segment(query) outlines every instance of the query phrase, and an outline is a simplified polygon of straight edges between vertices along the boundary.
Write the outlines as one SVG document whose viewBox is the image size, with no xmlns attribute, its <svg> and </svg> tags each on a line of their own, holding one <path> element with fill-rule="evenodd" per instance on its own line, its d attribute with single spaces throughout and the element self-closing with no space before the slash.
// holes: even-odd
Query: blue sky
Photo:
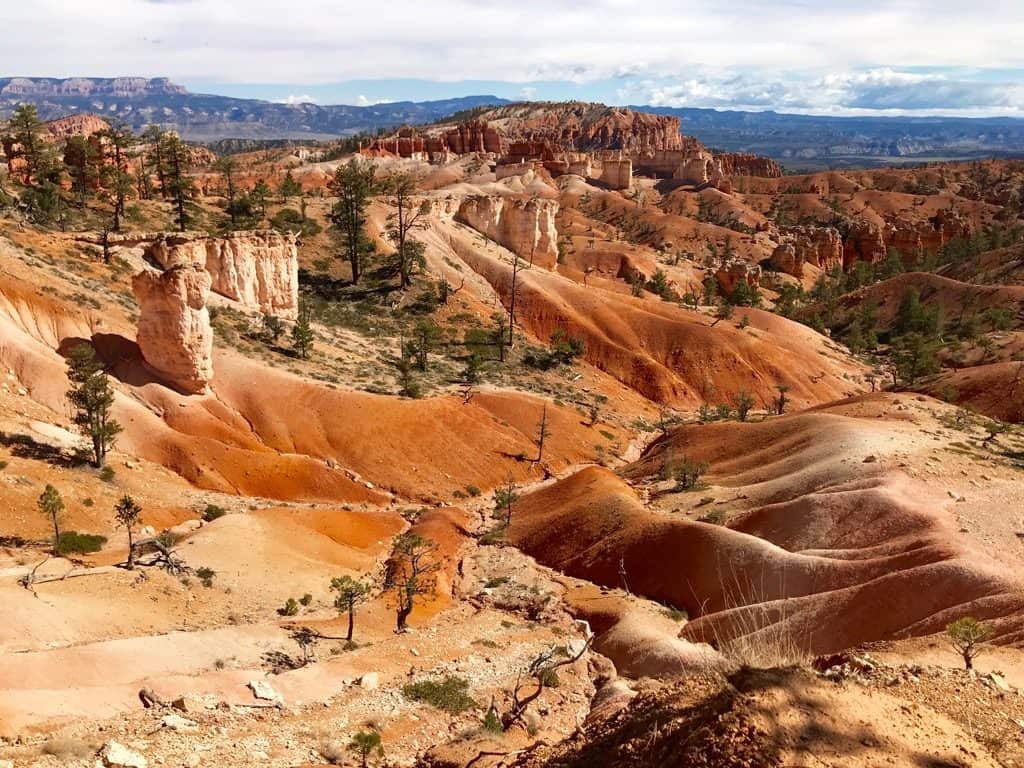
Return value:
<svg viewBox="0 0 1024 768">
<path fill-rule="evenodd" d="M 19 31 L 4 38 L 5 75 L 68 76 L 166 76 L 197 91 L 279 100 L 364 104 L 382 101 L 438 99 L 470 94 L 491 94 L 513 99 L 586 99 L 609 103 L 749 109 L 828 114 L 899 114 L 1024 115 L 1024 3 L 1019 0 L 741 0 L 585 0 L 390 0 L 376 5 L 348 0 L 87 0 L 24 0 L 0 3 L 0 28 Z"/>
</svg>

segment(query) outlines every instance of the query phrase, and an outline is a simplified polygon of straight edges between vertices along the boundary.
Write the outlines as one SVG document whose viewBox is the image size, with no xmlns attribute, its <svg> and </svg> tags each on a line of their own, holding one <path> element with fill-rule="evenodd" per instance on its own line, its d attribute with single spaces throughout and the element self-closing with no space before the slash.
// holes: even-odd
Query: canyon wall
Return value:
<svg viewBox="0 0 1024 768">
<path fill-rule="evenodd" d="M 557 263 L 557 232 L 554 220 L 559 207 L 556 201 L 544 199 L 527 199 L 497 196 L 470 197 L 462 202 L 454 218 L 473 228 L 532 263 L 550 269 Z"/>
</svg>

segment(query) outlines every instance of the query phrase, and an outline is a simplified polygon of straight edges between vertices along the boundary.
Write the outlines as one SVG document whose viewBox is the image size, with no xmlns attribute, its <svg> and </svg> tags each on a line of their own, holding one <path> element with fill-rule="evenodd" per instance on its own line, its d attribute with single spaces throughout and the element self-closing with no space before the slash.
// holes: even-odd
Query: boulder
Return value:
<svg viewBox="0 0 1024 768">
<path fill-rule="evenodd" d="M 376 690 L 379 686 L 379 674 L 375 672 L 369 672 L 364 674 L 360 677 L 358 682 L 360 686 L 366 690 Z"/>
<path fill-rule="evenodd" d="M 134 277 L 132 286 L 140 308 L 137 335 L 138 344 L 145 362 L 162 380 L 188 394 L 202 393 L 213 376 L 212 359 L 213 333 L 206 304 L 211 282 L 210 275 L 200 266 L 189 264 L 174 267 L 163 272 L 147 268 Z"/>
<path fill-rule="evenodd" d="M 279 693 L 273 689 L 271 685 L 263 680 L 257 679 L 249 682 L 248 686 L 252 691 L 255 698 L 270 701 L 277 703 L 282 703 L 283 699 Z"/>
</svg>

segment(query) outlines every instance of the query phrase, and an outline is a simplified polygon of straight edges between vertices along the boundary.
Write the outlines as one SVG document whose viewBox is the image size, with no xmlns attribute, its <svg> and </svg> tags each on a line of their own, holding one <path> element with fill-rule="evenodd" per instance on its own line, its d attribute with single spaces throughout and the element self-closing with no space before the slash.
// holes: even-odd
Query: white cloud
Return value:
<svg viewBox="0 0 1024 768">
<path fill-rule="evenodd" d="M 519 91 L 519 95 L 523 100 L 530 101 L 535 99 L 537 95 L 537 87 L 528 86 L 523 88 Z"/>
<path fill-rule="evenodd" d="M 735 104 L 729 93 L 752 103 L 779 106 L 828 103 L 828 93 L 861 94 L 859 103 L 885 105 L 884 89 L 914 103 L 912 91 L 922 96 L 931 83 L 907 81 L 920 68 L 1024 70 L 1024 3 L 1010 0 L 808 0 L 614 0 L 522 0 L 514 4 L 485 0 L 394 0 L 374 7 L 372 14 L 354 0 L 305 0 L 301 13 L 283 14 L 278 0 L 78 0 L 31 0 L 21 3 L 0 3 L 0 28 L 19 30 L 4 41 L 4 60 L 20 74 L 47 76 L 91 76 L 147 75 L 206 81 L 319 85 L 347 80 L 419 78 L 438 81 L 493 80 L 533 87 L 541 81 L 591 82 L 618 79 L 626 89 L 646 80 L 663 89 L 651 95 L 667 102 Z M 970 101 L 952 82 L 946 83 L 949 99 Z M 523 18 L 539 19 L 544 23 L 521 24 Z M 867 71 L 874 80 L 857 81 Z"/>
<path fill-rule="evenodd" d="M 311 103 L 313 104 L 317 103 L 317 99 L 310 95 L 306 94 L 297 95 L 292 94 L 276 101 L 279 103 L 294 105 Z"/>
</svg>

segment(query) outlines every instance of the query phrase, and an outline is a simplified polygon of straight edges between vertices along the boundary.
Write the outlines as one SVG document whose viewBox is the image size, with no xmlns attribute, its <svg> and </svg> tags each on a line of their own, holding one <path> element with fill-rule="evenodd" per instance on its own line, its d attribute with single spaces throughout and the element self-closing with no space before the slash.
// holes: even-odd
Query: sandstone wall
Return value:
<svg viewBox="0 0 1024 768">
<path fill-rule="evenodd" d="M 165 382 L 187 393 L 202 393 L 213 376 L 212 359 L 213 334 L 206 302 L 212 280 L 204 268 L 195 264 L 181 264 L 162 272 L 147 267 L 133 278 L 132 287 L 140 307 L 137 340 L 145 362 Z"/>
<path fill-rule="evenodd" d="M 199 265 L 209 272 L 214 292 L 238 302 L 246 309 L 291 320 L 297 318 L 298 300 L 298 253 L 295 236 L 267 230 L 234 233 L 224 238 L 196 235 L 163 235 L 148 248 L 147 256 L 165 269 L 182 264 Z"/>
<path fill-rule="evenodd" d="M 456 218 L 527 260 L 539 266 L 551 269 L 557 262 L 557 233 L 555 222 L 558 206 L 556 201 L 544 199 L 530 199 L 496 196 L 470 197 L 460 205 Z"/>
<path fill-rule="evenodd" d="M 611 189 L 616 190 L 630 189 L 632 182 L 632 160 L 607 160 L 603 161 L 601 174 L 599 180 Z"/>
</svg>

